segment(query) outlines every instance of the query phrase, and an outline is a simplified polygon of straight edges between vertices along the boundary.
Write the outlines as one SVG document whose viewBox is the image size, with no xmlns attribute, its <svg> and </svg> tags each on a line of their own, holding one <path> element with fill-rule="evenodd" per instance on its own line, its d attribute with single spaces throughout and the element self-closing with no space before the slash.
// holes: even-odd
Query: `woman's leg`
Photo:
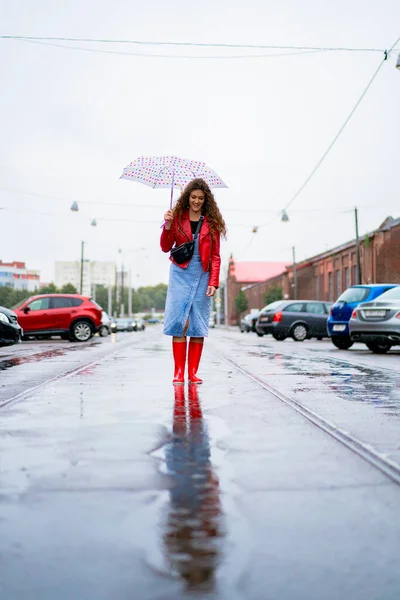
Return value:
<svg viewBox="0 0 400 600">
<path fill-rule="evenodd" d="M 203 380 L 197 377 L 197 373 L 202 353 L 204 341 L 204 338 L 200 337 L 191 337 L 189 342 L 188 363 L 188 372 L 189 382 L 192 383 L 201 384 Z"/>
<path fill-rule="evenodd" d="M 186 337 L 176 337 L 174 336 L 172 340 L 172 344 L 174 360 L 174 375 L 173 384 L 184 384 L 184 377 L 186 358 L 187 348 Z"/>
</svg>

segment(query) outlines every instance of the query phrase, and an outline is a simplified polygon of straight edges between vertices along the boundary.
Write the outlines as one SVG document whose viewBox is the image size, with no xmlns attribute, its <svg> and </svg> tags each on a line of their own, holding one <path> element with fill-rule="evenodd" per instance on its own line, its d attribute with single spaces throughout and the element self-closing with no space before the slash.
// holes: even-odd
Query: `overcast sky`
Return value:
<svg viewBox="0 0 400 600">
<path fill-rule="evenodd" d="M 169 192 L 118 179 L 124 167 L 139 155 L 176 155 L 204 161 L 224 179 L 230 189 L 216 191 L 216 197 L 228 226 L 228 241 L 221 247 L 225 266 L 231 252 L 236 260 L 291 261 L 291 247 L 295 245 L 298 261 L 354 238 L 353 206 L 358 205 L 361 234 L 375 228 L 389 215 L 400 217 L 399 164 L 400 71 L 394 68 L 399 51 L 394 52 L 382 68 L 358 110 L 315 176 L 288 210 L 290 221 L 282 224 L 278 215 L 303 183 L 337 133 L 384 56 L 375 52 L 324 52 L 255 58 L 161 58 L 82 51 L 0 38 L 0 208 L 0 259 L 26 261 L 28 267 L 41 270 L 43 282 L 54 279 L 54 261 L 79 259 L 81 239 L 85 241 L 87 258 L 99 260 L 121 260 L 132 269 L 134 287 L 167 282 L 169 261 L 159 248 L 160 223 L 169 201 Z M 186 1 L 76 0 L 57 2 L 50 0 L 0 0 L 1 34 L 35 36 L 326 47 L 389 48 L 400 35 L 400 0 L 335 0 L 248 0 L 244 4 L 225 0 Z M 269 50 L 213 49 L 67 42 L 71 46 L 111 51 L 194 56 L 238 56 L 273 53 Z M 79 203 L 80 213 L 69 211 L 73 200 Z M 90 227 L 90 219 L 97 218 L 98 227 Z M 256 234 L 251 233 L 254 225 L 261 227 Z"/>
</svg>

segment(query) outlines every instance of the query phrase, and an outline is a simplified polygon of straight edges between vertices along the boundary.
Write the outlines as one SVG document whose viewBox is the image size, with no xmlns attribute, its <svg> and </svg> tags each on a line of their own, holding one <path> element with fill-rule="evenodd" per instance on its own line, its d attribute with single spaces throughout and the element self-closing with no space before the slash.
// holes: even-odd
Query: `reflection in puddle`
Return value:
<svg viewBox="0 0 400 600">
<path fill-rule="evenodd" d="M 293 391 L 314 393 L 332 391 L 342 399 L 372 404 L 383 410 L 392 416 L 400 416 L 400 377 L 395 371 L 376 369 L 347 363 L 343 360 L 339 360 L 326 357 L 318 356 L 318 360 L 305 357 L 279 354 L 266 354 L 270 364 L 277 365 L 287 373 L 307 377 L 307 384 L 304 380 L 293 387 Z"/>
<path fill-rule="evenodd" d="M 221 545 L 224 534 L 222 530 L 222 515 L 219 482 L 213 470 L 210 458 L 210 443 L 206 424 L 203 419 L 197 385 L 189 385 L 187 404 L 183 385 L 174 387 L 173 440 L 165 447 L 167 468 L 172 480 L 172 484 L 168 516 L 163 537 L 164 553 L 169 567 L 183 578 L 189 590 L 211 591 L 215 585 L 215 573 L 221 557 Z"/>
<path fill-rule="evenodd" d="M 61 349 L 55 349 L 35 354 L 22 356 L 18 356 L 4 360 L 0 360 L 0 371 L 8 369 L 22 364 L 31 363 L 35 363 L 39 362 L 44 359 L 63 356 L 65 353 L 65 351 Z"/>
</svg>

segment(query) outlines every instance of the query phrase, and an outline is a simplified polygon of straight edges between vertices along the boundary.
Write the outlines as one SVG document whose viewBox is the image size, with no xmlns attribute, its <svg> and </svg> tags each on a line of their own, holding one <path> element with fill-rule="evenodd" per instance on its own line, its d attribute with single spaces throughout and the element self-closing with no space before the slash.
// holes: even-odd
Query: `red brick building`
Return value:
<svg viewBox="0 0 400 600">
<path fill-rule="evenodd" d="M 235 263 L 231 255 L 229 265 L 227 283 L 227 289 L 228 293 L 225 297 L 225 313 L 227 313 L 227 320 L 228 324 L 237 324 L 239 317 L 235 304 L 235 299 L 241 289 L 244 289 L 249 300 L 249 310 L 252 308 L 260 308 L 264 303 L 259 304 L 261 296 L 254 295 L 249 296 L 250 290 L 256 282 L 262 285 L 283 273 L 286 267 L 286 263 L 282 262 L 245 262 Z"/>
<path fill-rule="evenodd" d="M 297 298 L 333 301 L 349 286 L 357 283 L 357 261 L 355 240 L 296 264 L 297 284 Z M 291 299 L 295 297 L 294 274 L 293 264 L 287 265 L 283 263 L 235 263 L 231 257 L 227 282 L 228 286 L 228 324 L 237 324 L 239 316 L 236 311 L 234 299 L 241 288 L 245 291 L 249 304 L 249 310 L 253 308 L 262 308 L 265 304 L 264 295 L 272 287 L 281 287 L 284 298 Z M 400 218 L 396 219 L 388 217 L 378 229 L 364 236 L 360 241 L 361 283 L 400 283 Z M 266 273 L 268 269 L 267 265 L 271 265 L 271 272 L 276 265 L 276 273 L 270 272 L 269 278 L 261 279 L 264 272 L 261 267 L 257 273 L 250 265 L 265 265 Z"/>
</svg>

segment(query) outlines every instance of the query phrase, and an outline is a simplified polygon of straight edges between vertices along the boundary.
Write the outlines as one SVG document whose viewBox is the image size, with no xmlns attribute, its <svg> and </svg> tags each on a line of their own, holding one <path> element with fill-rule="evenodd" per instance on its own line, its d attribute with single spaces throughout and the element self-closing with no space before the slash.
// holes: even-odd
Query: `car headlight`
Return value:
<svg viewBox="0 0 400 600">
<path fill-rule="evenodd" d="M 5 314 L 0 312 L 0 321 L 3 322 L 8 323 L 10 322 L 9 318 Z"/>
</svg>

